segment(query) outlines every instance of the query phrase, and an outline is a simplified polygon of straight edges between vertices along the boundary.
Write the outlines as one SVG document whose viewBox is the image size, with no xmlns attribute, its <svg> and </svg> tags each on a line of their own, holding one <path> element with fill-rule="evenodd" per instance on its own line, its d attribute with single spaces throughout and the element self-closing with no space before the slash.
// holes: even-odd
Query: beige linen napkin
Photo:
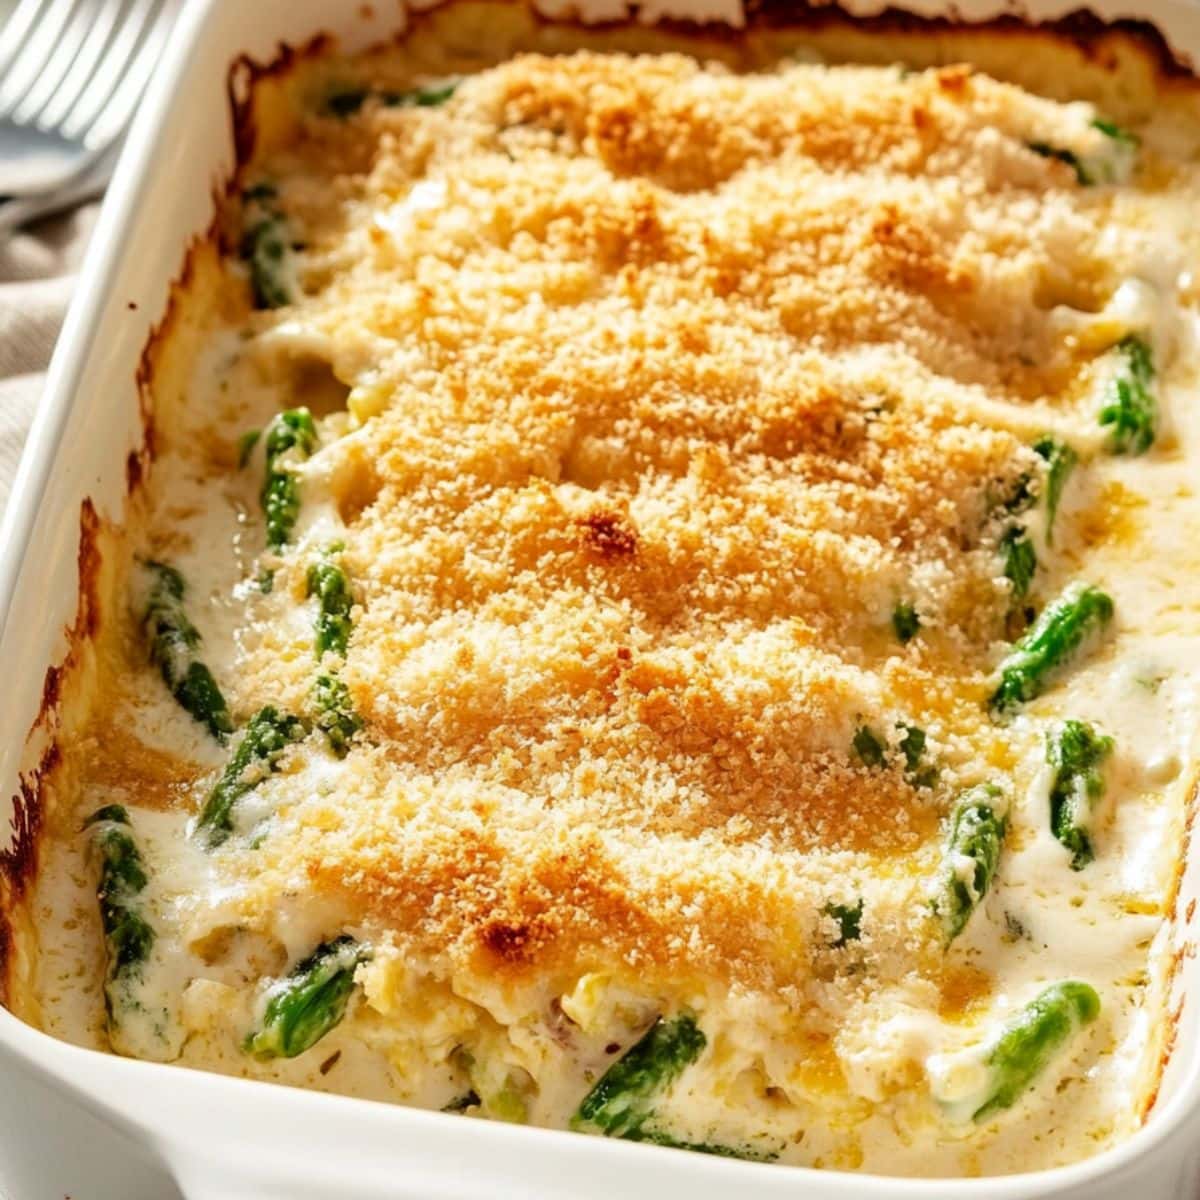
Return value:
<svg viewBox="0 0 1200 1200">
<path fill-rule="evenodd" d="M 20 231 L 8 240 L 0 239 L 0 512 L 4 510 L 22 447 L 43 388 L 46 369 L 69 301 L 75 289 L 75 276 L 99 207 L 93 203 L 60 218 Z"/>
</svg>

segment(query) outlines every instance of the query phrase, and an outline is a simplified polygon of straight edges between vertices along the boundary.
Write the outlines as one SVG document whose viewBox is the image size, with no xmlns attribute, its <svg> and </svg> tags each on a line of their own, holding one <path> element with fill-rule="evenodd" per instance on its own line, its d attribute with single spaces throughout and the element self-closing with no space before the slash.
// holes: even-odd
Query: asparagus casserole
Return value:
<svg viewBox="0 0 1200 1200">
<path fill-rule="evenodd" d="M 468 1138 L 480 1118 L 759 1162 L 912 1175 L 998 1174 L 1071 1162 L 1116 1143 L 1145 1119 L 1167 1045 L 1171 922 L 1200 725 L 1200 607 L 1189 593 L 1200 545 L 1196 316 L 1200 303 L 1200 118 L 1194 92 L 1127 31 L 1082 47 L 1048 32 L 754 22 L 740 34 L 546 25 L 514 5 L 458 3 L 416 19 L 405 40 L 353 59 L 323 47 L 261 74 L 242 124 L 256 135 L 145 359 L 154 462 L 98 545 L 107 573 L 94 636 L 62 690 L 82 715 L 44 786 L 37 878 L 12 924 L 7 1003 L 50 1034 L 123 1055 L 444 1111 Z"/>
</svg>

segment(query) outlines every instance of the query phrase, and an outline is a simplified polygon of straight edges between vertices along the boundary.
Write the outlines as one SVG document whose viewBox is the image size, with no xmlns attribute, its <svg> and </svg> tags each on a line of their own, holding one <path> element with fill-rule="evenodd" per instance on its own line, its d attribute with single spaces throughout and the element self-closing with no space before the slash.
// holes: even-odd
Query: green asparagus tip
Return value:
<svg viewBox="0 0 1200 1200">
<path fill-rule="evenodd" d="M 343 1019 L 354 985 L 354 975 L 358 965 L 371 959 L 372 950 L 347 934 L 319 946 L 288 975 L 269 988 L 260 1028 L 246 1037 L 242 1049 L 258 1058 L 295 1057 L 313 1046 Z"/>
<path fill-rule="evenodd" d="M 993 784 L 980 784 L 961 795 L 951 814 L 935 909 L 941 921 L 944 940 L 948 945 L 964 930 L 971 916 L 988 893 L 998 868 L 1001 851 L 1008 826 L 1001 789 Z"/>
<path fill-rule="evenodd" d="M 1098 418 L 1101 426 L 1110 427 L 1109 448 L 1113 453 L 1139 455 L 1148 451 L 1156 438 L 1158 415 L 1157 403 L 1152 390 L 1155 371 L 1151 347 L 1143 338 L 1131 334 L 1122 339 L 1114 350 L 1122 360 L 1110 384 Z"/>
<path fill-rule="evenodd" d="M 1053 545 L 1053 529 L 1059 506 L 1066 484 L 1078 461 L 1078 456 L 1071 447 L 1049 435 L 1044 435 L 1033 443 L 1033 449 L 1047 464 L 1044 492 L 1046 508 L 1046 545 Z"/>
<path fill-rule="evenodd" d="M 196 822 L 195 835 L 207 849 L 215 849 L 226 841 L 234 831 L 234 815 L 237 802 L 278 768 L 279 761 L 288 746 L 302 739 L 307 733 L 306 724 L 298 717 L 280 713 L 273 706 L 264 706 L 249 722 L 241 739 L 206 802 Z"/>
<path fill-rule="evenodd" d="M 1114 749 L 1113 738 L 1098 733 L 1092 726 L 1077 720 L 1067 720 L 1047 735 L 1046 758 L 1054 773 L 1050 794 L 1050 821 L 1053 834 L 1071 853 L 1071 865 L 1074 870 L 1081 870 L 1095 858 L 1091 835 L 1092 813 L 1105 791 L 1104 765 Z"/>
<path fill-rule="evenodd" d="M 1104 630 L 1112 619 L 1114 608 L 1111 597 L 1094 586 L 1077 583 L 1065 590 L 1059 598 L 1045 608 L 1035 623 L 1017 643 L 1000 665 L 1000 682 L 990 700 L 990 708 L 996 713 L 1006 712 L 1039 695 L 1048 687 L 1055 673 L 1074 658 L 1087 641 Z"/>
<path fill-rule="evenodd" d="M 592 1127 L 609 1136 L 628 1137 L 637 1132 L 653 1115 L 653 1101 L 668 1089 L 689 1065 L 699 1057 L 706 1044 L 706 1037 L 691 1016 L 683 1014 L 672 1019 L 658 1019 L 635 1045 L 607 1070 L 581 1103 L 571 1123 L 574 1128 Z"/>
<path fill-rule="evenodd" d="M 992 1095 L 973 1113 L 973 1121 L 980 1122 L 1012 1105 L 1046 1067 L 1059 1049 L 1076 1033 L 1098 1017 L 1101 1007 L 1099 995 L 1091 985 L 1079 981 L 1065 981 L 1051 985 L 1016 1015 L 1000 1034 L 986 1059 L 992 1077 Z"/>
</svg>

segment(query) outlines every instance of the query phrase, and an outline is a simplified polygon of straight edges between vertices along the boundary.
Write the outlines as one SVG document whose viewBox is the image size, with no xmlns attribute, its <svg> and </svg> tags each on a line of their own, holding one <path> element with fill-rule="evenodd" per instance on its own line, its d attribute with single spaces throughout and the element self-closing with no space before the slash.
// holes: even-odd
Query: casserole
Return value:
<svg viewBox="0 0 1200 1200">
<path fill-rule="evenodd" d="M 137 446 L 136 437 L 124 442 L 121 450 L 112 461 L 125 462 L 125 480 L 111 480 L 109 485 L 114 485 L 119 488 L 122 482 L 128 483 L 136 479 L 142 468 L 142 461 L 135 455 L 131 457 L 129 451 L 130 445 Z M 86 634 L 93 619 L 92 602 L 89 589 L 86 585 L 82 590 L 82 599 L 80 608 L 75 618 L 75 627 L 78 635 Z M 59 679 L 59 675 L 51 675 L 47 677 L 47 682 L 42 698 L 45 704 L 46 709 L 52 711 Z M 1013 1181 L 1005 1181 L 980 1185 L 981 1190 L 980 1194 L 1022 1194 L 1018 1192 L 1010 1192 L 1002 1190 L 1011 1186 Z M 104 496 L 103 487 L 99 485 L 94 489 L 89 489 L 94 504 L 102 511 L 109 511 Z M 85 556 L 79 564 L 80 575 L 86 584 L 95 570 L 95 564 Z M 41 746 L 37 745 L 39 740 L 35 737 L 33 745 L 33 752 L 35 756 L 45 753 L 45 746 L 52 731 L 48 726 L 52 716 L 46 722 L 46 727 L 40 731 L 45 737 Z M 720 1186 L 717 1181 L 720 1177 L 719 1172 L 728 1169 L 722 1164 L 705 1164 L 705 1174 L 710 1175 L 713 1181 L 713 1187 Z M 838 1194 L 837 1189 L 843 1185 L 837 1180 L 822 1180 L 814 1183 L 814 1187 L 831 1188 L 830 1194 Z M 532 1190 L 533 1184 L 528 1174 L 523 1174 L 513 1180 L 513 1187 L 523 1187 Z M 181 1077 L 177 1083 L 173 1076 L 172 1083 L 172 1088 L 181 1090 L 192 1087 L 193 1081 L 188 1077 L 186 1081 Z M 472 1128 L 472 1137 L 471 1144 L 480 1148 L 481 1152 L 487 1143 L 483 1134 L 476 1134 Z M 760 1172 L 761 1187 L 767 1189 L 782 1186 L 773 1179 L 768 1180 L 765 1174 Z M 1069 1173 L 1059 1172 L 1056 1178 L 1056 1182 L 1051 1183 L 1048 1176 L 1045 1186 L 1059 1186 L 1058 1180 L 1070 1184 Z M 130 425 L 126 432 L 132 432 L 135 436 L 138 422 L 136 410 L 131 408 L 130 415 Z M 143 295 L 137 294 L 125 303 L 143 307 L 148 303 Z M 58 535 L 60 545 L 71 540 L 71 531 L 67 528 L 60 528 Z M 10 523 L 16 527 L 21 520 L 19 508 L 14 508 L 15 515 L 10 517 Z M 922 1191 L 918 1194 L 936 1194 L 933 1185 L 921 1185 Z M 280 1186 L 280 1194 L 299 1194 L 296 1185 L 291 1185 L 293 1189 L 289 1191 Z M 581 1194 L 586 1194 L 582 1189 L 589 1185 L 582 1180 L 578 1180 L 578 1186 Z M 18 605 L 22 598 L 22 589 L 18 586 L 16 593 Z M 448 1130 L 445 1136 L 452 1142 L 457 1135 Z M 27 772 L 36 768 L 36 762 L 25 764 Z M 28 845 L 28 829 L 24 838 L 17 845 Z M 20 810 L 23 815 L 31 811 L 27 805 L 23 805 Z M 344 1194 L 345 1180 L 336 1185 Z M 76 589 L 68 585 L 65 590 L 73 595 Z M 663 1167 L 663 1171 L 674 1169 L 682 1171 L 682 1167 L 676 1168 L 673 1163 L 671 1168 Z M 109 319 L 114 317 L 111 307 L 106 314 Z M 644 1182 L 645 1174 L 639 1171 L 639 1179 Z M 866 1186 L 856 1183 L 852 1183 L 847 1186 L 856 1187 Z M 111 343 L 111 335 L 104 340 L 106 345 Z M 117 344 L 124 344 L 124 339 L 118 337 Z M 489 1130 L 486 1138 L 491 1139 L 493 1133 Z M 53 1052 L 47 1051 L 47 1053 L 60 1053 L 62 1047 Z M 679 1174 L 677 1178 L 682 1181 L 686 1176 Z M 89 450 L 95 449 L 94 442 L 89 445 Z M 105 461 L 101 456 L 94 461 L 101 462 Z M 199 1087 L 206 1087 L 211 1081 L 207 1081 Z M 110 356 L 108 360 L 111 366 L 114 356 Z M 366 1186 L 365 1175 L 360 1181 Z M 92 516 L 85 516 L 85 520 L 93 520 Z M 125 311 L 138 311 L 137 307 Z M 903 1189 L 894 1194 L 904 1194 Z M 1029 1194 L 1045 1194 L 1035 1191 Z M 9 628 L 12 631 L 13 625 L 10 621 Z M 1174 1062 L 1179 1062 L 1178 1053 Z M 325 1185 L 331 1190 L 334 1185 Z M 84 511 L 86 515 L 90 511 L 85 508 Z M 182 1169 L 186 1172 L 189 1168 L 186 1166 Z M 107 392 L 110 388 L 104 387 L 103 390 Z M 190 1169 L 195 1169 L 194 1161 Z M 15 1036 L 28 1036 L 23 1033 Z M 1138 1135 L 1144 1141 L 1144 1135 Z M 751 1168 L 733 1168 L 749 1170 Z M 762 1194 L 771 1194 L 768 1190 Z M 106 1064 L 104 1070 L 110 1069 Z M 200 61 L 205 61 L 202 55 Z M 193 65 L 193 71 L 198 69 Z M 888 1185 L 900 1187 L 903 1185 Z M 260 1188 L 257 1194 L 262 1194 Z M 33 786 L 30 782 L 31 793 Z M 574 1179 L 571 1186 L 575 1186 Z M 223 1194 L 230 1194 L 228 1190 Z M 65 445 L 71 445 L 69 441 Z M 547 1148 L 546 1154 L 550 1153 Z M 689 1164 L 688 1170 L 692 1169 Z M 287 28 L 291 30 L 293 26 Z M 1168 1074 L 1168 1084 L 1170 1078 Z M 617 1161 L 614 1157 L 613 1162 Z"/>
</svg>

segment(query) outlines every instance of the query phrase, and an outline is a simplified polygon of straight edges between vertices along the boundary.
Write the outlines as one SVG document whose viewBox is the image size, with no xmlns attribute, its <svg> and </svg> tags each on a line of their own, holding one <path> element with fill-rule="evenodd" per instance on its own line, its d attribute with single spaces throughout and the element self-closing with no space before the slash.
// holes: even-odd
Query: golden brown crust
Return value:
<svg viewBox="0 0 1200 1200">
<path fill-rule="evenodd" d="M 1055 353 L 1048 270 L 1100 295 L 1114 286 L 1114 263 L 1099 247 L 1107 208 L 1025 143 L 1059 118 L 1057 108 L 958 65 L 920 73 L 795 70 L 746 76 L 675 54 L 639 60 L 585 53 L 518 57 L 464 84 L 445 109 L 389 108 L 370 101 L 350 123 L 334 186 L 327 183 L 333 120 L 313 115 L 267 168 L 316 263 L 290 320 L 333 348 L 332 369 L 353 383 L 356 362 L 370 362 L 376 416 L 322 453 L 358 604 L 344 675 L 375 748 L 352 752 L 336 804 L 297 796 L 285 830 L 255 857 L 257 887 L 302 871 L 421 960 L 447 960 L 457 972 L 532 980 L 616 967 L 652 981 L 723 977 L 776 995 L 810 975 L 821 905 L 861 874 L 883 873 L 893 891 L 873 915 L 883 973 L 926 972 L 933 929 L 918 893 L 936 855 L 938 824 L 954 785 L 1008 753 L 986 717 L 986 672 L 1010 602 L 996 551 L 995 504 L 1033 464 L 1027 442 L 1048 413 L 1070 414 L 1078 362 Z M 904 777 L 898 739 L 908 722 L 929 730 L 944 773 L 938 788 L 916 788 Z M 245 676 L 244 708 L 280 699 L 284 644 L 266 635 Z M 901 647 L 890 626 L 898 599 L 921 609 L 922 637 Z M 889 766 L 864 765 L 851 748 L 861 724 L 886 742 Z"/>
</svg>

